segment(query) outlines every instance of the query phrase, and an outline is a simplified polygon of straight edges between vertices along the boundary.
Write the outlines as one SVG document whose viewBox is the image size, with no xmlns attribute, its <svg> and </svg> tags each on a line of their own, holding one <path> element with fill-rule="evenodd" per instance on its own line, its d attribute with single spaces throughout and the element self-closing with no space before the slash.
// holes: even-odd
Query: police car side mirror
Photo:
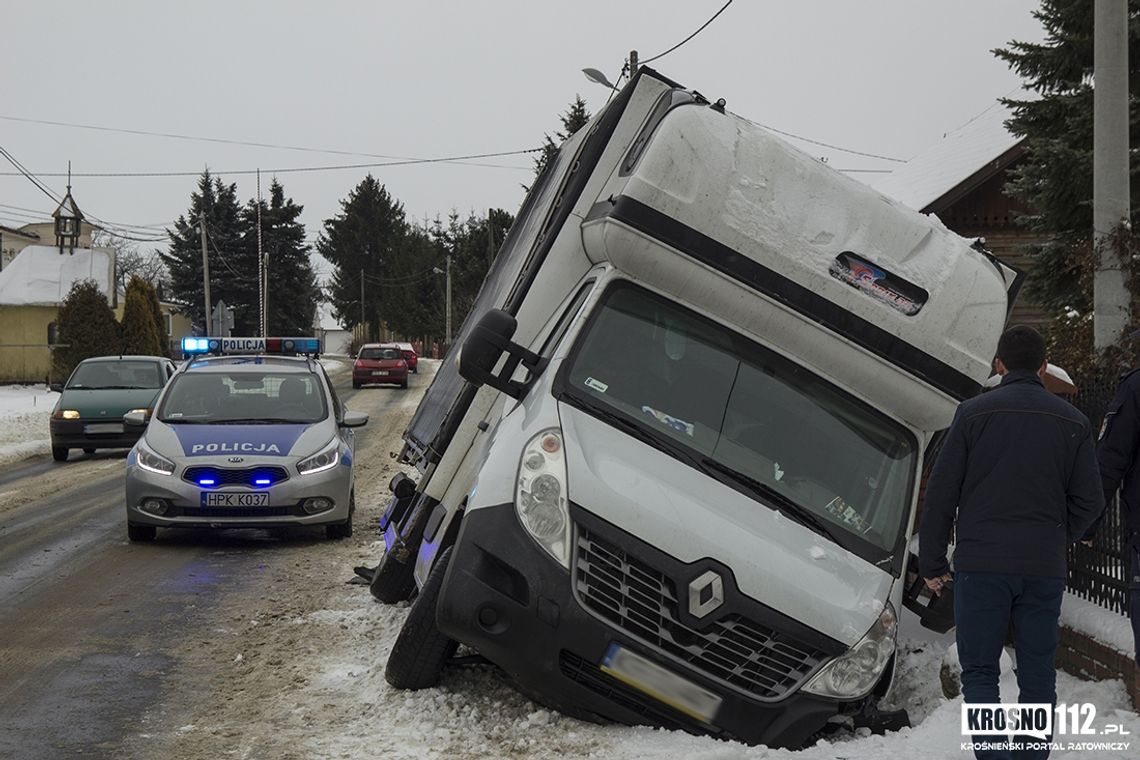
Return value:
<svg viewBox="0 0 1140 760">
<path fill-rule="evenodd" d="M 540 360 L 538 356 L 510 341 L 517 328 L 517 320 L 503 310 L 494 309 L 484 314 L 462 345 L 457 359 L 459 374 L 466 380 L 477 386 L 489 385 L 518 399 L 525 393 L 527 384 L 510 380 L 520 363 L 534 374 Z M 494 368 L 505 352 L 507 358 L 501 371 L 495 375 Z"/>
<path fill-rule="evenodd" d="M 143 427 L 147 425 L 148 420 L 148 416 L 146 412 L 138 411 L 133 411 L 126 413 L 123 417 L 123 422 L 126 427 Z"/>
<path fill-rule="evenodd" d="M 369 415 L 366 413 L 351 411 L 345 411 L 341 422 L 339 423 L 341 427 L 345 427 L 352 428 L 364 426 L 369 421 Z"/>
</svg>

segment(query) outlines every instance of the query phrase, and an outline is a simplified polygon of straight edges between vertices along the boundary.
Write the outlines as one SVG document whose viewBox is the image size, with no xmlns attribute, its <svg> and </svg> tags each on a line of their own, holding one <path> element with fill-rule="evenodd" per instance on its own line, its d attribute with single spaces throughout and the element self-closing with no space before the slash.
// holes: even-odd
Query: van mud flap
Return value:
<svg viewBox="0 0 1140 760">
<path fill-rule="evenodd" d="M 903 605 L 918 617 L 922 626 L 937 633 L 946 633 L 954 627 L 954 602 L 952 582 L 946 583 L 941 594 L 936 596 L 929 591 L 919 571 L 918 558 L 912 553 L 908 553 L 907 570 L 906 574 L 907 586 L 903 596 Z"/>
</svg>

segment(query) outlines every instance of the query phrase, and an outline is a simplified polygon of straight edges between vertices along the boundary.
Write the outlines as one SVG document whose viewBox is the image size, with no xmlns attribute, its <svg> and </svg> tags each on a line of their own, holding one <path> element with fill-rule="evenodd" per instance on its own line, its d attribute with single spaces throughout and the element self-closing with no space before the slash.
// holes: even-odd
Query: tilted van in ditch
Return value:
<svg viewBox="0 0 1140 760">
<path fill-rule="evenodd" d="M 459 336 L 405 434 L 404 460 L 418 465 L 419 480 L 397 476 L 384 524 L 388 549 L 373 578 L 373 594 L 390 602 L 418 593 L 386 667 L 389 682 L 404 689 L 432 685 L 458 643 L 468 645 L 508 673 L 525 693 L 577 717 L 662 725 L 774 745 L 799 746 L 837 715 L 867 718 L 891 684 L 910 533 L 928 444 L 985 378 L 1020 277 L 980 247 L 787 145 L 771 133 L 645 68 L 587 125 L 567 141 L 530 192 Z"/>
</svg>

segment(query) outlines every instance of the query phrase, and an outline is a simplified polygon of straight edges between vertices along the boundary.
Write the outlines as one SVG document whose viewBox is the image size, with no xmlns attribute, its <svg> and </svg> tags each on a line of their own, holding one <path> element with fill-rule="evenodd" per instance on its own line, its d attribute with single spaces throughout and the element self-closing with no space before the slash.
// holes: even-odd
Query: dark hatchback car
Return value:
<svg viewBox="0 0 1140 760">
<path fill-rule="evenodd" d="M 396 342 L 398 343 L 382 344 L 385 346 L 393 346 L 400 350 L 407 363 L 408 368 L 410 372 L 418 374 L 418 356 L 412 344 L 407 342 Z"/>
<path fill-rule="evenodd" d="M 367 384 L 396 384 L 403 388 L 408 388 L 408 364 L 401 351 L 393 345 L 365 344 L 360 350 L 353 368 L 353 387 L 358 389 Z"/>
<path fill-rule="evenodd" d="M 149 356 L 112 356 L 86 359 L 78 364 L 65 384 L 51 387 L 61 393 L 50 419 L 51 454 L 56 461 L 67 461 L 70 448 L 78 448 L 89 454 L 98 449 L 131 448 L 141 435 L 142 429 L 125 427 L 122 416 L 131 411 L 151 412 L 157 394 L 174 372 L 176 367 L 168 358 Z"/>
</svg>

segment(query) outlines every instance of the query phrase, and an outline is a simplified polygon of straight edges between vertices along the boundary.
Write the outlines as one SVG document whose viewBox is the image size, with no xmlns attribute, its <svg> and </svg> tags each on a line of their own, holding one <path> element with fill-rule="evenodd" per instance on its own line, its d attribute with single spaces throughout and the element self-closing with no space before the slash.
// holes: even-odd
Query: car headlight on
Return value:
<svg viewBox="0 0 1140 760">
<path fill-rule="evenodd" d="M 821 696 L 845 699 L 859 698 L 869 693 L 878 681 L 885 667 L 894 653 L 897 633 L 897 618 L 893 606 L 888 602 L 877 620 L 866 635 L 847 652 L 828 663 L 802 687 L 804 691 Z"/>
<path fill-rule="evenodd" d="M 152 450 L 140 441 L 137 447 L 137 463 L 140 468 L 146 471 L 158 474 L 167 475 L 172 475 L 175 469 L 175 464 L 170 460 L 163 457 Z"/>
<path fill-rule="evenodd" d="M 81 414 L 76 410 L 69 410 L 58 409 L 52 415 L 53 419 L 61 420 L 59 419 L 70 420 L 79 419 Z"/>
<path fill-rule="evenodd" d="M 515 506 L 521 523 L 538 543 L 545 550 L 566 568 L 570 567 L 570 547 L 571 529 L 568 510 L 566 468 L 561 429 L 553 428 L 543 431 L 529 441 L 521 457 L 515 500 Z"/>
<path fill-rule="evenodd" d="M 296 466 L 300 474 L 312 474 L 328 470 L 336 466 L 339 461 L 339 440 L 334 438 L 315 454 L 300 461 Z"/>
</svg>

